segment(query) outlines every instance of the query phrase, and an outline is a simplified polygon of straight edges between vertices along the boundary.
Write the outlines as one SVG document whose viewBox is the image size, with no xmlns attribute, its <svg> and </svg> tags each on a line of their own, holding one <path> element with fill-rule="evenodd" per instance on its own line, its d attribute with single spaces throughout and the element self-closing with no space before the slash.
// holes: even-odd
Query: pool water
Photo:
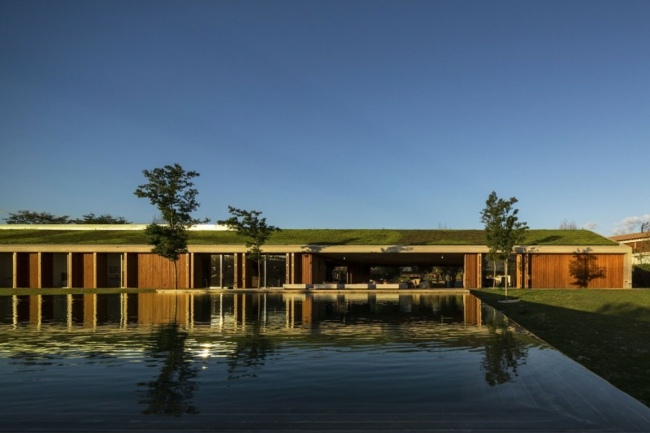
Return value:
<svg viewBox="0 0 650 433">
<path fill-rule="evenodd" d="M 244 294 L 221 290 L 213 294 L 171 293 L 0 296 L 0 431 L 232 431 L 429 430 L 512 431 L 525 425 L 526 430 L 647 431 L 650 424 L 649 409 L 554 350 L 472 295 L 336 293 L 312 294 L 254 293 Z"/>
</svg>

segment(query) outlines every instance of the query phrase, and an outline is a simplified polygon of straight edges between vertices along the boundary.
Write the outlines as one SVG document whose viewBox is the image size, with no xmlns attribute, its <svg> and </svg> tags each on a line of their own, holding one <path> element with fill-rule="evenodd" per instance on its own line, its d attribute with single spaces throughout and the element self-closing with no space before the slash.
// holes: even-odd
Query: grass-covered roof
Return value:
<svg viewBox="0 0 650 433">
<path fill-rule="evenodd" d="M 273 234 L 266 244 L 273 245 L 485 245 L 485 232 L 481 230 L 408 230 L 386 229 L 287 229 Z M 49 230 L 27 229 L 1 229 L 0 234 L 0 244 L 119 244 L 148 244 L 144 231 L 134 230 Z M 617 245 L 613 241 L 588 230 L 529 230 L 523 245 Z M 216 245 L 243 244 L 244 240 L 233 231 L 189 231 L 189 241 L 190 245 Z"/>
</svg>

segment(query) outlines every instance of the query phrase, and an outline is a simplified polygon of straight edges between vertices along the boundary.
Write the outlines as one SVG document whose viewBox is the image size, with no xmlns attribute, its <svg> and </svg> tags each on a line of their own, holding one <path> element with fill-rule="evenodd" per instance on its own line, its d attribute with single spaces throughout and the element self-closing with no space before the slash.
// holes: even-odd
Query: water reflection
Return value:
<svg viewBox="0 0 650 433">
<path fill-rule="evenodd" d="M 198 369 L 193 360 L 192 352 L 186 349 L 186 341 L 189 333 L 183 331 L 176 322 L 160 327 L 153 335 L 146 353 L 147 357 L 152 361 L 160 364 L 160 372 L 156 380 L 138 384 L 148 388 L 143 398 L 139 403 L 148 406 L 142 413 L 149 414 L 162 414 L 178 416 L 199 413 L 192 401 L 194 393 L 198 386 L 196 379 Z"/>
<path fill-rule="evenodd" d="M 286 398 L 298 398 L 314 386 L 325 387 L 317 394 L 324 400 L 338 398 L 333 377 L 345 378 L 346 383 L 360 382 L 360 390 L 348 389 L 349 398 L 367 398 L 356 394 L 383 385 L 403 390 L 404 399 L 431 398 L 427 393 L 439 388 L 449 390 L 459 386 L 450 371 L 468 362 L 467 371 L 482 372 L 484 381 L 490 386 L 505 384 L 515 379 L 527 357 L 527 347 L 538 344 L 532 337 L 515 333 L 513 324 L 471 295 L 379 294 L 291 294 L 218 292 L 214 294 L 199 293 L 46 295 L 0 297 L 0 358 L 9 358 L 14 365 L 49 367 L 73 366 L 77 372 L 81 365 L 130 367 L 120 370 L 129 376 L 131 392 L 137 389 L 137 402 L 143 415 L 198 415 L 207 398 L 201 391 L 207 382 L 221 390 L 209 392 L 245 402 L 253 391 L 263 399 L 265 389 L 294 386 Z M 94 380 L 110 382 L 110 371 L 101 371 Z M 419 383 L 428 381 L 431 388 L 419 389 Z M 266 398 L 278 400 L 278 394 L 270 391 Z M 147 368 L 130 372 L 136 365 Z"/>
<path fill-rule="evenodd" d="M 482 365 L 485 372 L 485 380 L 491 386 L 499 385 L 510 381 L 518 375 L 518 367 L 524 364 L 528 355 L 527 345 L 517 338 L 514 331 L 514 327 L 510 324 L 508 319 L 503 317 L 499 320 L 495 320 L 488 322 L 489 336 L 485 341 L 485 350 Z"/>
<path fill-rule="evenodd" d="M 222 293 L 215 295 L 185 293 L 169 294 L 156 294 L 152 293 L 132 294 L 117 294 L 59 295 L 33 295 L 0 297 L 0 324 L 29 325 L 38 327 L 42 325 L 63 325 L 69 327 L 93 327 L 104 325 L 127 327 L 131 324 L 152 325 L 175 323 L 190 328 L 207 325 L 222 328 L 244 329 L 248 326 L 265 326 L 272 322 L 276 324 L 281 315 L 287 328 L 312 328 L 331 321 L 352 325 L 374 322 L 407 322 L 415 320 L 428 320 L 432 322 L 481 325 L 481 313 L 480 300 L 470 295 L 452 295 L 448 296 L 381 294 L 374 295 L 282 294 L 242 294 Z"/>
</svg>

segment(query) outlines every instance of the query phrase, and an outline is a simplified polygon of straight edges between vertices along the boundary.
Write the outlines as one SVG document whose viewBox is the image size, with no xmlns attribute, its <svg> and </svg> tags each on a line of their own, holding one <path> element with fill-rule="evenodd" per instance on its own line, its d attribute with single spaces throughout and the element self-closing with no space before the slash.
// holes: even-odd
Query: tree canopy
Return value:
<svg viewBox="0 0 650 433">
<path fill-rule="evenodd" d="M 143 174 L 149 182 L 138 186 L 134 193 L 138 198 L 148 198 L 151 204 L 157 207 L 165 224 L 161 225 L 152 222 L 146 229 L 149 244 L 153 246 L 152 252 L 173 261 L 176 285 L 178 289 L 178 277 L 177 264 L 180 254 L 186 253 L 188 236 L 186 231 L 191 226 L 205 221 L 195 219 L 191 214 L 200 206 L 196 198 L 198 192 L 194 187 L 192 179 L 200 175 L 194 171 L 185 171 L 179 163 L 150 170 L 143 170 Z"/>
<path fill-rule="evenodd" d="M 57 216 L 47 212 L 38 212 L 26 210 L 20 210 L 14 213 L 9 212 L 9 217 L 5 218 L 6 224 L 129 224 L 131 222 L 122 217 L 115 217 L 107 213 L 97 216 L 93 213 L 84 214 L 81 218 L 72 219 L 67 215 Z"/>
<path fill-rule="evenodd" d="M 493 191 L 486 201 L 486 206 L 481 213 L 481 222 L 485 225 L 486 239 L 489 250 L 488 255 L 488 259 L 495 262 L 502 262 L 504 265 L 504 273 L 506 277 L 505 285 L 507 294 L 508 278 L 508 260 L 515 246 L 523 242 L 528 227 L 525 222 L 519 221 L 518 214 L 519 210 L 513 207 L 518 201 L 515 197 L 505 200 L 497 196 L 496 192 Z"/>
<path fill-rule="evenodd" d="M 139 186 L 134 193 L 138 198 L 148 198 L 152 205 L 156 206 L 160 213 L 162 220 L 171 227 L 177 227 L 188 228 L 192 225 L 207 221 L 195 219 L 191 214 L 200 206 L 196 199 L 198 192 L 194 187 L 192 179 L 200 175 L 195 171 L 185 171 L 179 163 L 150 170 L 143 170 L 143 174 L 149 182 Z"/>
<path fill-rule="evenodd" d="M 236 230 L 238 234 L 246 239 L 246 244 L 249 258 L 257 263 L 258 275 L 258 288 L 260 287 L 261 265 L 263 258 L 261 247 L 264 245 L 273 232 L 281 230 L 279 228 L 266 223 L 266 218 L 260 216 L 263 212 L 254 210 L 248 211 L 228 206 L 229 212 L 232 216 L 225 220 L 219 220 L 218 224 L 227 226 L 231 229 Z"/>
</svg>

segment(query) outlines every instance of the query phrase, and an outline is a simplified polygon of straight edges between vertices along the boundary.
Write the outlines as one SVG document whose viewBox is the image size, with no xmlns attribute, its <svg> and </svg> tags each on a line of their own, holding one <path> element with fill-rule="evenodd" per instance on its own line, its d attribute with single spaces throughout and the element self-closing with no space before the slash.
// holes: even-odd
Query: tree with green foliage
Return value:
<svg viewBox="0 0 650 433">
<path fill-rule="evenodd" d="M 76 224 L 129 224 L 131 222 L 122 217 L 115 217 L 107 213 L 97 216 L 93 213 L 88 213 L 77 219 L 73 221 Z"/>
<path fill-rule="evenodd" d="M 519 221 L 518 214 L 519 211 L 512 206 L 519 201 L 514 197 L 505 200 L 498 197 L 494 190 L 486 201 L 486 206 L 481 213 L 481 221 L 485 226 L 487 245 L 489 249 L 488 255 L 488 259 L 494 262 L 502 262 L 504 266 L 504 270 L 505 280 L 504 284 L 506 298 L 508 287 L 508 261 L 513 251 L 514 246 L 522 242 L 529 227 L 525 222 Z"/>
<path fill-rule="evenodd" d="M 481 214 L 481 221 L 485 226 L 486 235 L 489 248 L 487 255 L 487 259 L 492 262 L 493 276 L 493 288 L 496 287 L 497 262 L 499 261 L 499 255 L 497 247 L 493 241 L 494 235 L 499 229 L 501 225 L 501 217 L 500 210 L 498 206 L 498 199 L 495 192 L 492 192 L 486 202 L 486 207 Z"/>
<path fill-rule="evenodd" d="M 9 217 L 5 218 L 6 224 L 69 224 L 72 222 L 68 215 L 60 216 L 56 216 L 47 212 L 37 212 L 26 210 L 20 210 L 15 213 L 9 213 Z"/>
<path fill-rule="evenodd" d="M 192 179 L 200 175 L 194 171 L 186 171 L 176 162 L 174 165 L 167 165 L 161 168 L 156 168 L 151 171 L 143 170 L 144 175 L 148 183 L 139 186 L 134 193 L 138 198 L 148 198 L 153 206 L 157 207 L 165 224 L 161 225 L 154 223 L 148 225 L 145 231 L 149 244 L 154 246 L 152 252 L 174 262 L 175 287 L 178 288 L 178 272 L 177 265 L 181 254 L 187 253 L 187 229 L 193 225 L 209 221 L 194 219 L 191 214 L 200 206 L 196 199 L 198 192 L 194 187 Z"/>
<path fill-rule="evenodd" d="M 97 216 L 93 213 L 88 213 L 77 219 L 70 219 L 68 215 L 56 216 L 47 212 L 37 212 L 25 210 L 21 210 L 15 213 L 9 213 L 9 217 L 4 219 L 9 224 L 130 224 L 129 221 L 122 217 L 115 217 L 107 213 Z"/>
<path fill-rule="evenodd" d="M 262 247 L 266 242 L 273 232 L 281 230 L 279 228 L 266 223 L 266 218 L 260 218 L 262 212 L 254 210 L 248 211 L 228 206 L 229 212 L 232 216 L 225 220 L 219 220 L 218 224 L 225 225 L 231 229 L 236 230 L 239 235 L 247 239 L 246 244 L 249 258 L 257 263 L 257 288 L 259 289 L 261 285 L 261 266 L 262 262 L 265 258 L 262 253 Z"/>
</svg>

